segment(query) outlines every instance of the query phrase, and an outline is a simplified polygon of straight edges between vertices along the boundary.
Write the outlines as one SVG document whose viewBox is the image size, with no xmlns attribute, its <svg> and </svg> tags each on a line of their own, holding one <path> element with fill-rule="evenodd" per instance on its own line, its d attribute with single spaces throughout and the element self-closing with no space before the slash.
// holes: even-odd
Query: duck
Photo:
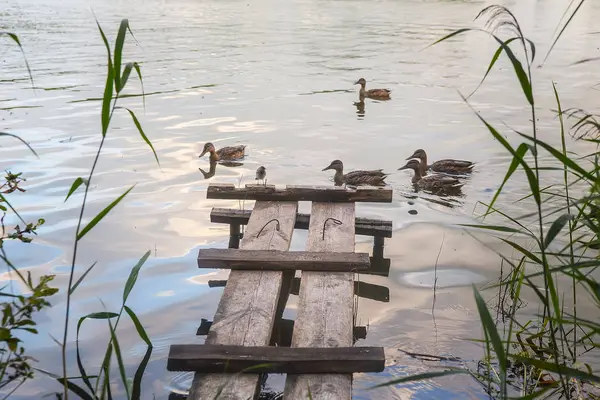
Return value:
<svg viewBox="0 0 600 400">
<path fill-rule="evenodd" d="M 245 151 L 246 145 L 224 147 L 218 150 L 217 151 L 212 143 L 209 142 L 204 145 L 203 150 L 199 157 L 200 158 L 209 151 L 210 155 L 210 161 L 218 161 L 235 160 L 243 158 L 245 155 Z"/>
<path fill-rule="evenodd" d="M 445 175 L 435 174 L 423 177 L 421 171 L 421 163 L 415 159 L 411 159 L 407 164 L 397 170 L 413 169 L 414 173 L 412 183 L 419 189 L 425 190 L 437 194 L 448 194 L 459 193 L 464 183 L 458 180 L 457 178 Z"/>
<path fill-rule="evenodd" d="M 409 157 L 405 160 L 415 159 L 419 159 L 420 163 L 420 171 L 422 176 L 426 176 L 428 168 L 435 172 L 436 172 L 454 175 L 470 174 L 475 164 L 472 162 L 463 160 L 447 159 L 440 160 L 435 162 L 430 165 L 427 164 L 427 157 L 426 152 L 422 149 L 418 149 Z"/>
<path fill-rule="evenodd" d="M 359 92 L 360 97 L 362 98 L 366 97 L 369 98 L 382 100 L 386 100 L 390 99 L 391 90 L 387 89 L 373 89 L 367 90 L 365 89 L 366 85 L 366 80 L 363 78 L 361 78 L 353 84 L 360 84 L 361 88 Z"/>
<path fill-rule="evenodd" d="M 330 165 L 322 170 L 324 171 L 332 169 L 336 171 L 334 178 L 335 185 L 340 186 L 343 184 L 354 186 L 364 185 L 375 186 L 382 186 L 386 184 L 384 180 L 389 175 L 384 173 L 382 169 L 374 170 L 362 170 L 352 171 L 346 174 L 343 174 L 343 163 L 339 160 L 335 160 L 330 163 Z"/>
<path fill-rule="evenodd" d="M 266 186 L 266 169 L 264 166 L 260 166 L 256 171 L 256 175 L 255 180 L 260 181 L 262 181 L 265 186 Z"/>
</svg>

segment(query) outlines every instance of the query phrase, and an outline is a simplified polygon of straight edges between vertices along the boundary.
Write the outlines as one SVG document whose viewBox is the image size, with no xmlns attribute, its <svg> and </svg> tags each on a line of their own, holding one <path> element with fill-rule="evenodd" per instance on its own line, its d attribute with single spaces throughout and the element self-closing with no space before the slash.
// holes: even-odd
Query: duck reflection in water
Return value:
<svg viewBox="0 0 600 400">
<path fill-rule="evenodd" d="M 217 164 L 219 164 L 228 167 L 238 167 L 243 165 L 243 163 L 238 162 L 226 161 L 222 161 L 218 163 L 216 162 L 218 161 L 211 161 L 210 164 L 210 168 L 208 172 L 207 172 L 201 168 L 198 168 L 199 170 L 202 174 L 205 180 L 213 177 L 214 176 L 216 172 L 216 168 Z"/>
<path fill-rule="evenodd" d="M 365 105 L 364 98 L 360 98 L 360 101 L 358 102 L 354 102 L 353 104 L 356 108 L 357 109 L 356 113 L 357 113 L 359 117 L 364 117 L 366 112 L 365 109 Z"/>
</svg>

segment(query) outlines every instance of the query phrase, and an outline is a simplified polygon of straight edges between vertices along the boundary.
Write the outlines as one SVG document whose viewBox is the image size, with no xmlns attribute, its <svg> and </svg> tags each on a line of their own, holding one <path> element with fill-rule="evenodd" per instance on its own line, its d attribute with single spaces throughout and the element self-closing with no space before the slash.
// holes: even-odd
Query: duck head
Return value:
<svg viewBox="0 0 600 400">
<path fill-rule="evenodd" d="M 338 172 L 341 172 L 343 169 L 343 163 L 339 160 L 335 160 L 331 162 L 329 166 L 323 169 L 322 171 L 324 171 L 332 169 Z"/>
<path fill-rule="evenodd" d="M 411 159 L 411 160 L 407 162 L 407 164 L 402 167 L 401 166 L 398 170 L 412 169 L 413 170 L 416 172 L 419 168 L 420 166 L 420 162 L 419 161 L 415 159 Z"/>
<path fill-rule="evenodd" d="M 363 87 L 366 85 L 366 80 L 363 78 L 361 78 L 355 82 L 354 85 L 359 84 Z"/>
<path fill-rule="evenodd" d="M 426 159 L 426 154 L 424 150 L 422 149 L 418 149 L 414 151 L 414 152 L 410 157 L 406 158 L 406 160 L 415 159 L 415 158 L 421 160 Z"/>
<path fill-rule="evenodd" d="M 199 155 L 199 159 L 200 158 L 208 152 L 214 152 L 215 150 L 215 148 L 213 144 L 209 142 L 204 145 L 202 153 Z"/>
</svg>

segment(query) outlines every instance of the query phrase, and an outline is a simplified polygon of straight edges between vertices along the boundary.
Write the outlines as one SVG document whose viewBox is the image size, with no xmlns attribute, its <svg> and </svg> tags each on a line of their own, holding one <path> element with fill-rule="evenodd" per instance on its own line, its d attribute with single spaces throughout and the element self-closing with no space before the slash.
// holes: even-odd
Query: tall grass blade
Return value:
<svg viewBox="0 0 600 400">
<path fill-rule="evenodd" d="M 542 65 L 544 64 L 558 41 L 577 13 L 583 4 L 584 4 L 585 0 L 581 0 L 574 11 L 573 12 L 565 23 L 560 31 L 552 43 L 542 63 Z"/>
<path fill-rule="evenodd" d="M 528 146 L 522 142 L 517 148 L 515 152 L 517 154 L 513 158 L 505 176 L 500 186 L 494 195 L 489 205 L 485 215 L 488 215 L 490 211 L 493 207 L 503 189 L 505 184 L 516 170 L 520 162 L 523 158 L 527 152 Z"/>
<path fill-rule="evenodd" d="M 121 70 L 122 54 L 124 46 L 125 37 L 127 30 L 129 24 L 127 19 L 123 19 L 120 24 L 115 44 L 114 53 L 114 68 L 115 72 L 114 77 L 116 90 L 118 94 L 122 90 L 126 83 L 121 82 Z"/>
<path fill-rule="evenodd" d="M 80 177 L 79 177 L 77 178 L 76 178 L 74 182 L 73 182 L 65 199 L 64 201 L 65 203 L 68 199 L 79 187 L 80 185 L 85 183 L 87 187 L 87 180 L 84 179 Z"/>
<path fill-rule="evenodd" d="M 394 385 L 404 383 L 423 380 L 452 375 L 461 374 L 470 374 L 469 370 L 456 368 L 457 369 L 451 369 L 440 371 L 428 372 L 412 375 L 407 376 L 389 381 L 384 383 L 373 386 L 367 389 L 372 389 Z"/>
<path fill-rule="evenodd" d="M 440 39 L 429 45 L 424 49 L 426 49 L 444 41 L 445 41 L 457 35 L 467 32 L 472 31 L 477 29 L 467 28 L 461 28 L 445 36 Z"/>
<path fill-rule="evenodd" d="M 156 152 L 151 142 L 148 138 L 144 132 L 142 127 L 138 120 L 133 111 L 128 108 L 123 108 L 128 111 L 139 133 L 142 138 L 151 149 L 154 155 L 156 162 L 160 167 L 160 163 Z"/>
<path fill-rule="evenodd" d="M 115 329 L 112 324 L 110 320 L 108 320 L 110 331 L 112 343 L 117 360 L 119 370 L 121 377 L 122 382 L 124 386 L 127 395 L 127 399 L 131 399 L 128 382 L 127 381 L 126 373 L 124 364 L 117 335 L 116 334 Z"/>
<path fill-rule="evenodd" d="M 51 377 L 57 381 L 63 386 L 67 386 L 70 391 L 77 395 L 84 400 L 97 400 L 89 394 L 84 389 L 72 382 L 68 378 L 64 378 L 45 370 L 37 368 L 34 368 L 35 370 L 40 372 Z"/>
<path fill-rule="evenodd" d="M 146 106 L 145 99 L 145 94 L 143 80 L 141 70 L 137 62 L 134 62 L 133 65 L 134 69 L 135 69 L 137 74 L 140 81 L 141 86 L 142 90 L 142 96 L 144 111 Z"/>
<path fill-rule="evenodd" d="M 35 87 L 33 78 L 30 67 L 28 62 L 23 48 L 19 39 L 17 35 L 13 33 L 4 31 L 0 31 L 0 36 L 4 36 L 3 35 L 7 36 L 15 42 L 18 46 L 23 56 L 26 67 L 31 81 L 32 87 L 35 91 Z"/>
<path fill-rule="evenodd" d="M 516 57 L 513 52 L 507 44 L 495 35 L 492 35 L 497 42 L 501 45 L 509 58 L 514 70 L 521 85 L 521 88 L 528 101 L 530 105 L 534 105 L 534 101 L 533 94 L 531 84 L 521 62 Z"/>
<path fill-rule="evenodd" d="M 107 39 L 97 19 L 96 18 L 96 22 L 107 51 L 107 69 L 108 67 L 107 76 L 103 97 L 102 111 L 101 113 L 102 131 L 102 135 L 105 136 L 108 130 L 109 123 L 110 119 L 111 107 L 111 102 L 113 94 L 114 70 L 112 61 L 111 50 Z"/>
<path fill-rule="evenodd" d="M 542 263 L 542 260 L 528 250 L 524 248 L 518 244 L 512 241 L 504 239 L 501 238 L 501 240 L 509 245 L 515 249 L 535 263 L 540 264 Z"/>
<path fill-rule="evenodd" d="M 0 136 L 5 136 L 12 137 L 20 141 L 26 146 L 27 146 L 30 151 L 39 159 L 39 157 L 38 155 L 32 147 L 20 137 L 17 135 L 5 132 L 0 132 Z"/>
<path fill-rule="evenodd" d="M 484 329 L 488 335 L 497 358 L 501 374 L 500 374 L 502 393 L 506 393 L 506 382 L 507 360 L 503 344 L 494 322 L 484 301 L 474 284 L 473 286 L 473 290 L 480 318 Z"/>
<path fill-rule="evenodd" d="M 563 376 L 591 382 L 600 383 L 600 376 L 593 374 L 554 363 L 528 357 L 517 354 L 514 354 L 510 357 L 525 364 L 530 365 L 543 370 L 563 375 Z"/>
<path fill-rule="evenodd" d="M 149 249 L 136 264 L 132 269 L 130 273 L 124 288 L 123 297 L 123 304 L 125 304 L 129 295 L 135 284 L 137 280 L 140 268 L 141 268 L 151 254 Z"/>
<path fill-rule="evenodd" d="M 146 352 L 142 360 L 139 364 L 134 376 L 132 388 L 131 397 L 134 400 L 139 400 L 141 397 L 141 382 L 146 368 L 151 356 L 153 350 L 153 346 L 143 326 L 140 322 L 137 316 L 128 306 L 124 306 L 125 310 L 133 322 L 136 328 L 138 334 L 141 339 L 146 343 L 148 347 Z"/>
<path fill-rule="evenodd" d="M 466 98 L 470 98 L 481 86 L 484 82 L 493 67 L 501 54 L 503 50 L 503 46 L 499 46 L 492 58 L 489 65 L 487 70 L 480 82 L 477 86 Z M 505 43 L 506 45 L 510 44 L 513 41 L 519 39 L 518 37 L 514 37 L 510 39 L 508 39 Z"/>
<path fill-rule="evenodd" d="M 68 293 L 72 295 L 81 282 L 84 280 L 87 275 L 94 267 L 97 263 L 97 261 L 93 263 L 82 275 L 71 288 Z"/>
<path fill-rule="evenodd" d="M 82 231 L 78 233 L 77 238 L 78 241 L 82 239 L 90 230 L 94 228 L 96 224 L 102 220 L 115 206 L 119 204 L 119 202 L 136 186 L 134 184 L 125 192 L 115 200 L 108 206 L 98 214 L 86 225 Z"/>
<path fill-rule="evenodd" d="M 547 235 L 544 242 L 544 248 L 548 248 L 548 247 L 563 228 L 567 223 L 569 221 L 573 219 L 573 216 L 567 213 L 568 214 L 563 214 L 558 217 L 552 224 L 548 231 Z"/>
</svg>

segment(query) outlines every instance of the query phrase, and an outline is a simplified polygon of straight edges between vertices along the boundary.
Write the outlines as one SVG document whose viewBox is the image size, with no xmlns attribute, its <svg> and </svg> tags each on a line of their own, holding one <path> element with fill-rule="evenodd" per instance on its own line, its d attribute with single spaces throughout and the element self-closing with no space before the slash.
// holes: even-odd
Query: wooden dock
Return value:
<svg viewBox="0 0 600 400">
<path fill-rule="evenodd" d="M 262 373 L 288 373 L 283 397 L 287 399 L 352 399 L 352 374 L 359 372 L 381 372 L 384 368 L 385 357 L 382 347 L 353 347 L 355 340 L 366 337 L 366 328 L 353 326 L 354 295 L 389 302 L 389 289 L 380 286 L 354 281 L 355 273 L 385 275 L 389 272 L 389 260 L 383 258 L 384 238 L 392 235 L 392 222 L 360 218 L 355 216 L 355 202 L 392 202 L 391 188 L 364 187 L 352 190 L 335 187 L 313 187 L 291 186 L 281 189 L 271 185 L 248 185 L 244 188 L 237 188 L 232 185 L 210 185 L 206 197 L 216 199 L 257 200 L 252 211 L 214 208 L 211 213 L 211 222 L 230 224 L 229 249 L 200 249 L 198 267 L 232 269 L 227 281 L 209 281 L 211 287 L 225 287 L 213 321 L 203 319 L 197 334 L 206 334 L 205 345 L 176 344 L 171 346 L 167 368 L 171 371 L 194 371 L 195 375 L 188 399 L 254 399 L 258 393 Z M 288 252 L 294 229 L 309 229 L 305 251 Z M 356 234 L 374 236 L 373 256 L 354 252 Z M 281 319 L 290 293 L 299 296 L 296 321 Z M 298 201 L 312 201 L 311 214 L 298 214 Z M 297 270 L 302 272 L 300 278 L 294 276 Z M 246 225 L 244 235 L 239 228 Z"/>
</svg>

